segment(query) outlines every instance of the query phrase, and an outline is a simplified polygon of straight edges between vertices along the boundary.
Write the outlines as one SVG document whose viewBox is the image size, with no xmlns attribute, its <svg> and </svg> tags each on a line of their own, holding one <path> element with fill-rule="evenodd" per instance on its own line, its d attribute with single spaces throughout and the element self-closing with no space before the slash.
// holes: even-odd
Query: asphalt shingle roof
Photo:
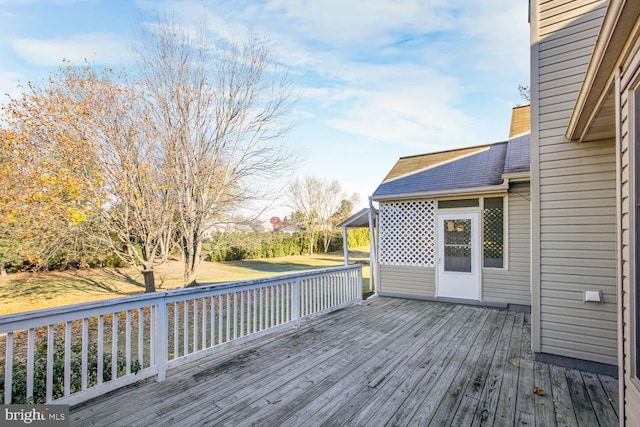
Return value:
<svg viewBox="0 0 640 427">
<path fill-rule="evenodd" d="M 453 159 L 447 162 L 404 176 L 386 181 L 379 185 L 373 194 L 373 198 L 387 196 L 433 192 L 498 185 L 503 183 L 502 174 L 529 171 L 530 158 L 529 147 L 529 134 L 506 141 L 489 145 L 480 151 Z M 426 155 L 425 162 L 430 158 Z M 437 155 L 442 153 L 433 153 Z"/>
<path fill-rule="evenodd" d="M 506 156 L 504 170 L 504 174 L 518 173 L 523 172 L 530 172 L 530 134 L 526 134 L 509 140 Z"/>
</svg>

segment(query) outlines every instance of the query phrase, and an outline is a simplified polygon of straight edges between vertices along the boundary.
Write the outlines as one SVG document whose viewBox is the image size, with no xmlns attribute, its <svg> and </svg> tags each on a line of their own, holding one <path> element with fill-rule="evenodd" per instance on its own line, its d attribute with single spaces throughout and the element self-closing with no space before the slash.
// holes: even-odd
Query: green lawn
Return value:
<svg viewBox="0 0 640 427">
<path fill-rule="evenodd" d="M 134 269 L 129 268 L 123 269 L 104 268 L 99 269 L 41 273 L 21 273 L 0 278 L 0 315 L 86 302 L 142 293 L 144 289 L 142 275 Z M 312 256 L 292 256 L 268 259 L 222 262 L 202 262 L 199 268 L 197 279 L 199 283 L 218 283 L 251 279 L 291 273 L 298 271 L 342 265 L 344 261 L 342 251 L 328 254 L 319 254 Z M 175 289 L 182 287 L 182 264 L 176 260 L 156 268 L 156 289 L 161 290 Z M 350 261 L 368 261 L 369 257 L 368 247 L 354 249 L 350 251 Z M 368 290 L 369 266 L 363 266 L 363 290 Z"/>
</svg>

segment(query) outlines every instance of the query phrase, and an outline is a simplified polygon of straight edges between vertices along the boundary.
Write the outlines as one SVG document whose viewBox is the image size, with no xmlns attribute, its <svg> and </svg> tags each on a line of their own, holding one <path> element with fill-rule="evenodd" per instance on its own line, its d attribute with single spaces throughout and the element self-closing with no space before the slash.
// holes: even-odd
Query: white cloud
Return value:
<svg viewBox="0 0 640 427">
<path fill-rule="evenodd" d="M 364 91 L 356 93 L 357 100 L 345 112 L 344 117 L 327 120 L 328 124 L 340 130 L 364 137 L 371 141 L 390 143 L 412 147 L 419 152 L 431 151 L 469 144 L 473 139 L 467 130 L 470 126 L 464 126 L 473 120 L 459 110 L 445 103 L 433 102 L 432 96 L 437 98 L 437 94 L 426 89 L 395 91 Z"/>
<path fill-rule="evenodd" d="M 437 71 L 425 66 L 413 64 L 361 64 L 349 62 L 342 65 L 348 74 L 360 77 L 348 82 L 336 83 L 334 87 L 307 88 L 302 91 L 303 98 L 315 101 L 324 113 L 320 118 L 333 128 L 375 141 L 408 146 L 424 151 L 467 145 L 477 139 L 470 130 L 477 127 L 473 120 L 461 110 L 462 87 L 455 78 L 442 75 Z"/>
<path fill-rule="evenodd" d="M 471 107 L 470 102 L 501 104 L 506 96 L 503 88 L 518 80 L 526 83 L 528 72 L 528 31 L 526 1 L 498 0 L 404 0 L 400 3 L 395 0 L 307 0 L 267 0 L 263 2 L 214 0 L 206 4 L 206 14 L 200 1 L 185 0 L 178 2 L 161 2 L 165 11 L 176 10 L 184 23 L 200 20 L 204 15 L 211 30 L 224 37 L 243 35 L 250 29 L 259 34 L 268 34 L 278 60 L 292 68 L 299 84 L 305 111 L 332 128 L 370 140 L 402 145 L 425 151 L 487 142 L 487 135 L 496 129 L 490 123 L 493 118 L 477 116 L 483 107 Z M 475 94 L 475 102 L 465 99 L 468 94 Z M 146 8 L 159 3 L 144 0 Z M 475 118 L 466 111 L 475 110 Z"/>
<path fill-rule="evenodd" d="M 425 1 L 421 0 L 405 0 L 400 4 L 394 0 L 378 0 L 374 2 L 367 0 L 334 0 L 312 1 L 284 0 L 270 0 L 263 10 L 270 14 L 275 14 L 275 18 L 288 22 L 298 34 L 335 43 L 355 44 L 391 41 L 392 37 L 388 32 L 431 32 L 450 28 L 453 22 L 453 12 L 456 1 L 438 0 Z"/>
<path fill-rule="evenodd" d="M 127 49 L 127 42 L 123 37 L 113 34 L 91 33 L 75 34 L 65 39 L 35 39 L 23 38 L 12 40 L 11 46 L 17 54 L 30 63 L 39 66 L 49 66 L 60 65 L 64 59 L 75 63 L 82 63 L 85 59 L 92 63 L 113 65 L 122 64 L 130 61 L 130 56 Z"/>
<path fill-rule="evenodd" d="M 480 2 L 469 3 L 469 7 L 462 9 L 464 13 L 461 18 L 462 27 L 468 39 L 475 40 L 473 54 L 474 68 L 503 75 L 507 73 L 528 73 L 529 67 L 529 31 L 527 1 L 484 0 Z"/>
<path fill-rule="evenodd" d="M 20 74 L 10 71 L 0 70 L 0 104 L 2 104 L 7 100 L 6 95 L 7 94 L 12 97 L 17 97 L 22 91 L 18 86 L 18 81 L 22 80 L 22 76 Z"/>
</svg>

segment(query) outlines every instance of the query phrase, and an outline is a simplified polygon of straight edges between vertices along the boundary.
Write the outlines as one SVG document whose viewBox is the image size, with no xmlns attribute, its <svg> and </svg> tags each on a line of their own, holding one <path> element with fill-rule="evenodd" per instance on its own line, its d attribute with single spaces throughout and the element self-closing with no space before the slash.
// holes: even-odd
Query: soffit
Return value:
<svg viewBox="0 0 640 427">
<path fill-rule="evenodd" d="M 628 47 L 638 36 L 638 19 L 640 15 L 640 0 L 611 0 L 608 7 L 591 59 L 572 114 L 566 134 L 567 138 L 574 141 L 588 141 L 598 139 L 615 138 L 615 99 L 613 90 L 615 70 L 624 59 Z"/>
</svg>

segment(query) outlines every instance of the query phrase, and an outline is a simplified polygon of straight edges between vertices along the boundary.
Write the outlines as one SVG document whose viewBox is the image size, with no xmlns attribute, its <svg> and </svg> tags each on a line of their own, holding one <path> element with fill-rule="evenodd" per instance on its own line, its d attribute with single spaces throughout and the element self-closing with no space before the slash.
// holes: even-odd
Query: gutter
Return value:
<svg viewBox="0 0 640 427">
<path fill-rule="evenodd" d="M 502 193 L 508 191 L 510 178 L 508 177 L 504 177 L 503 183 L 498 185 L 446 190 L 420 192 L 395 194 L 380 196 L 371 196 L 370 200 L 375 201 L 404 200 L 434 198 L 439 197 L 468 195 Z"/>
<path fill-rule="evenodd" d="M 530 181 L 530 172 L 517 172 L 515 173 L 504 174 L 503 173 L 502 178 L 509 181 L 510 182 L 521 182 Z"/>
</svg>

